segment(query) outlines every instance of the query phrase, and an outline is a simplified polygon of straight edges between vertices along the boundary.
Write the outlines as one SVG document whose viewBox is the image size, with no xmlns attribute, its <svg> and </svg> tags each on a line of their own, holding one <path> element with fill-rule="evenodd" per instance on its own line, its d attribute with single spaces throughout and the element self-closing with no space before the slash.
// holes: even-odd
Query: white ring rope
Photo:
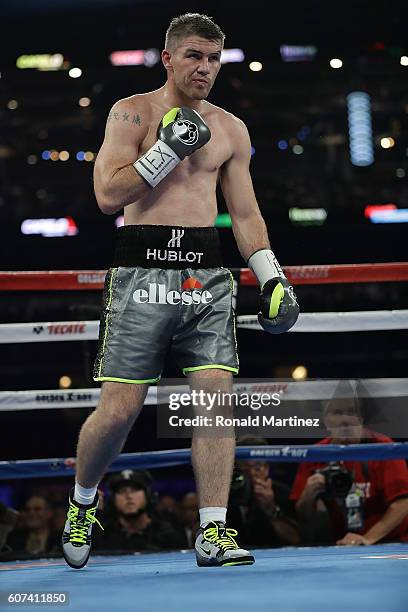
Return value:
<svg viewBox="0 0 408 612">
<path fill-rule="evenodd" d="M 96 340 L 98 337 L 99 325 L 99 321 L 65 321 L 61 322 L 13 323 L 0 325 L 0 344 L 11 343 L 45 342 L 60 341 L 87 340 Z"/>
<path fill-rule="evenodd" d="M 372 331 L 387 330 L 408 329 L 408 309 L 403 310 L 393 310 L 341 312 L 301 313 L 298 321 L 290 332 L 307 332 L 311 333 L 330 332 Z M 98 339 L 99 321 L 63 321 L 61 322 L 9 323 L 0 325 L 0 344 L 16 343 L 85 340 L 94 340 Z M 243 315 L 237 317 L 237 328 L 257 330 L 262 329 L 258 322 L 257 315 Z"/>
<path fill-rule="evenodd" d="M 348 381 L 346 386 L 342 380 L 288 381 L 271 380 L 267 382 L 237 382 L 234 386 L 234 392 L 244 394 L 265 393 L 270 394 L 279 393 L 282 401 L 302 401 L 331 399 L 335 394 L 335 398 L 354 396 L 354 390 L 358 384 L 358 397 L 378 397 L 385 398 L 408 397 L 408 378 L 383 378 L 381 379 L 363 379 L 356 381 Z M 8 391 L 0 392 L 0 411 L 43 409 L 57 409 L 95 407 L 98 403 L 100 392 L 100 388 L 87 388 L 85 389 L 52 390 Z M 173 392 L 187 392 L 190 388 L 187 384 L 179 386 L 150 387 L 144 405 L 156 405 L 158 392 L 161 399 Z"/>
<path fill-rule="evenodd" d="M 292 332 L 309 332 L 307 333 L 334 332 L 375 331 L 404 329 L 408 329 L 408 310 L 378 310 L 374 311 L 334 312 L 308 313 L 301 313 L 297 322 L 289 331 Z M 245 315 L 237 317 L 238 327 L 243 329 L 262 330 L 258 322 L 257 315 Z"/>
</svg>

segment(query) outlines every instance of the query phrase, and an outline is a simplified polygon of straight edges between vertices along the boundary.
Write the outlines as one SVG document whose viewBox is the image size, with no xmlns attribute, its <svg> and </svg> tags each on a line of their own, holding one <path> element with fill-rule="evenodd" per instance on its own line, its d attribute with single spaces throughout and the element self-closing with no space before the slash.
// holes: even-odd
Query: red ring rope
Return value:
<svg viewBox="0 0 408 612">
<path fill-rule="evenodd" d="M 408 262 L 397 262 L 395 263 L 351 264 L 288 266 L 284 268 L 287 277 L 295 285 L 328 284 L 335 283 L 408 281 Z M 77 271 L 50 271 L 28 272 L 0 272 L 0 290 L 6 291 L 41 290 L 102 290 L 106 271 L 96 270 L 79 270 Z M 240 285 L 245 286 L 257 285 L 257 281 L 249 269 L 244 268 L 240 270 Z"/>
</svg>

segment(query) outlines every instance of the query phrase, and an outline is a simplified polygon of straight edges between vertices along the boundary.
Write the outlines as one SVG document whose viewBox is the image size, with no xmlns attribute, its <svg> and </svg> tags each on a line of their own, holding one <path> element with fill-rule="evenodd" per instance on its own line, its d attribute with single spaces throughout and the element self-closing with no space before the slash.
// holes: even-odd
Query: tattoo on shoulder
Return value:
<svg viewBox="0 0 408 612">
<path fill-rule="evenodd" d="M 140 114 L 133 114 L 126 112 L 121 113 L 117 112 L 110 112 L 108 116 L 107 122 L 118 121 L 126 122 L 132 125 L 142 125 Z"/>
</svg>

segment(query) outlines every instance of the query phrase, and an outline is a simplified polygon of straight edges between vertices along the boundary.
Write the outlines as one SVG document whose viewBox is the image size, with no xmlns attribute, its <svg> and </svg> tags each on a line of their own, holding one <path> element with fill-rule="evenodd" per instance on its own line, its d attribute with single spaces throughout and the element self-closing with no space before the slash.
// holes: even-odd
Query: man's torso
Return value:
<svg viewBox="0 0 408 612">
<path fill-rule="evenodd" d="M 204 110 L 201 114 L 211 132 L 211 139 L 204 147 L 182 161 L 163 182 L 141 199 L 125 207 L 125 224 L 154 224 L 188 226 L 213 226 L 217 214 L 216 187 L 221 167 L 232 155 L 231 123 L 234 119 L 230 114 L 205 101 Z M 156 91 L 143 96 L 143 106 L 148 108 L 148 124 L 145 128 L 146 134 L 139 148 L 139 157 L 148 151 L 157 141 L 157 130 L 162 118 L 169 109 Z M 129 100 L 137 110 L 141 96 L 132 96 Z"/>
</svg>

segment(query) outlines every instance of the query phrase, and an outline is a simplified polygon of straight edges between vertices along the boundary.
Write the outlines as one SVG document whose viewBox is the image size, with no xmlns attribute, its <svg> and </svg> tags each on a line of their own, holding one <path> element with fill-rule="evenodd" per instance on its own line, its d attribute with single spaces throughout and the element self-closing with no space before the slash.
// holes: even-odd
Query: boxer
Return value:
<svg viewBox="0 0 408 612">
<path fill-rule="evenodd" d="M 251 144 L 247 129 L 242 121 L 227 111 L 208 102 L 207 98 L 218 74 L 225 35 L 210 17 L 199 14 L 185 14 L 173 19 L 167 31 L 162 61 L 168 76 L 165 84 L 157 90 L 130 96 L 115 103 L 109 113 L 104 140 L 95 163 L 94 184 L 97 203 L 104 214 L 115 214 L 124 207 L 125 226 L 119 229 L 114 262 L 106 277 L 104 301 L 94 379 L 103 383 L 99 405 L 82 427 L 78 444 L 76 482 L 70 495 L 68 515 L 63 536 L 64 557 L 71 567 L 82 568 L 90 555 L 92 529 L 98 502 L 97 486 L 109 465 L 119 454 L 144 402 L 149 385 L 160 379 L 166 350 L 171 349 L 193 388 L 231 392 L 233 375 L 239 371 L 232 304 L 232 280 L 230 272 L 222 266 L 217 230 L 213 227 L 217 213 L 216 187 L 219 180 L 230 213 L 234 235 L 241 254 L 259 280 L 261 289 L 259 322 L 270 333 L 284 333 L 295 323 L 299 310 L 295 295 L 270 247 L 267 231 L 256 200 L 249 170 Z M 200 436 L 193 432 L 192 459 L 199 499 L 200 526 L 195 545 L 197 564 L 201 566 L 222 566 L 254 563 L 254 556 L 239 547 L 236 530 L 226 526 L 226 512 L 235 451 L 235 435 L 222 437 Z"/>
</svg>

